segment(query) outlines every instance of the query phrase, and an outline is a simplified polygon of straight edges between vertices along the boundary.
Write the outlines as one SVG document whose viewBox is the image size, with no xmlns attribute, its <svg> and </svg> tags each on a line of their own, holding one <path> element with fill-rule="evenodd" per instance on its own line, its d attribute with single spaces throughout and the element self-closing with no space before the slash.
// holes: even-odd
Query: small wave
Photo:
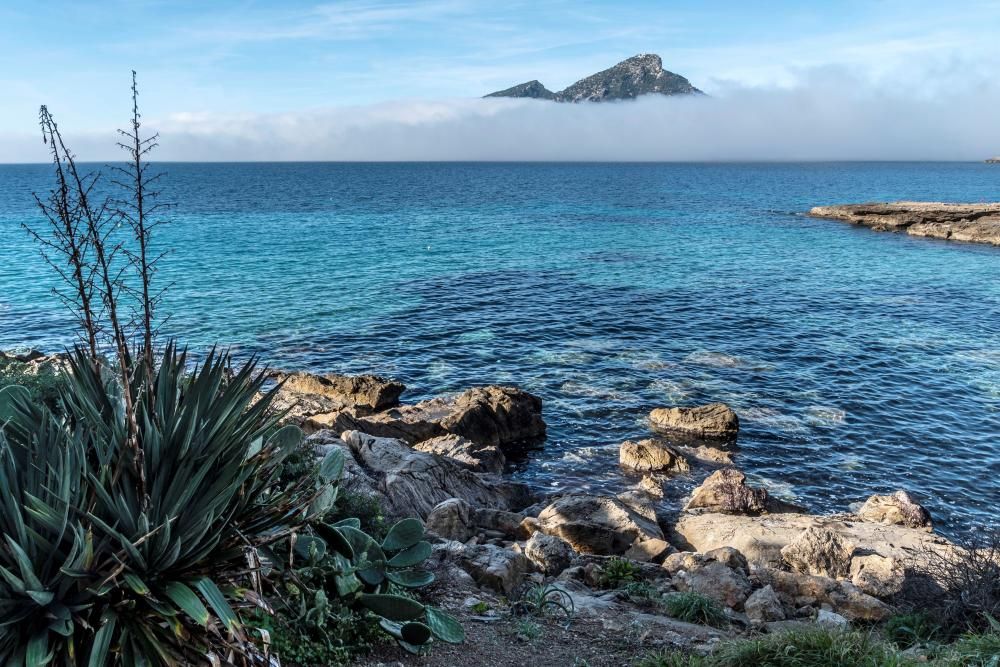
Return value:
<svg viewBox="0 0 1000 667">
<path fill-rule="evenodd" d="M 833 426 L 845 424 L 846 419 L 846 411 L 832 406 L 812 405 L 805 409 L 807 423 L 814 426 Z"/>
<path fill-rule="evenodd" d="M 738 410 L 740 419 L 760 425 L 770 429 L 791 433 L 801 433 L 808 432 L 808 428 L 801 419 L 793 415 L 786 414 L 772 408 L 762 407 L 748 407 Z"/>
<path fill-rule="evenodd" d="M 684 402 L 690 399 L 695 393 L 694 388 L 689 384 L 682 381 L 666 380 L 654 380 L 648 386 L 649 389 L 664 396 L 669 402 L 676 403 Z"/>
</svg>

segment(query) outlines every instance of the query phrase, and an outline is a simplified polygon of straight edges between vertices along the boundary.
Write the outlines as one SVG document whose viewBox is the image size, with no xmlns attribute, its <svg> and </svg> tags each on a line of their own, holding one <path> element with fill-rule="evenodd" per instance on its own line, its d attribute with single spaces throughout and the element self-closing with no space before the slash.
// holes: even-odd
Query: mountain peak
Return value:
<svg viewBox="0 0 1000 667">
<path fill-rule="evenodd" d="M 558 93 L 552 93 L 536 80 L 490 94 L 485 97 L 526 97 L 564 102 L 599 101 L 633 99 L 646 94 L 679 95 L 703 94 L 683 76 L 664 70 L 660 56 L 652 53 L 643 53 L 631 57 L 607 69 L 580 80 Z"/>
</svg>

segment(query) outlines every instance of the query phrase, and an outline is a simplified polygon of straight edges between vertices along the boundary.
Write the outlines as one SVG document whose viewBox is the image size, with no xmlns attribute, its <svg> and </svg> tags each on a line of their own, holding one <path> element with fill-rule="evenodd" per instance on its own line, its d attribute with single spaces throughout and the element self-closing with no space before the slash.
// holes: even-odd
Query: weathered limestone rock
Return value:
<svg viewBox="0 0 1000 667">
<path fill-rule="evenodd" d="M 359 407 L 374 410 L 381 410 L 398 404 L 399 397 L 405 389 L 404 384 L 373 375 L 350 376 L 337 374 L 316 375 L 302 372 L 285 374 L 275 374 L 276 379 L 284 382 L 283 390 L 292 393 L 326 397 L 345 407 Z"/>
<path fill-rule="evenodd" d="M 525 545 L 524 552 L 525 556 L 543 572 L 550 576 L 556 576 L 569 567 L 575 555 L 571 546 L 565 541 L 558 537 L 537 532 L 531 536 Z"/>
<path fill-rule="evenodd" d="M 652 475 L 644 475 L 638 486 L 638 491 L 647 495 L 652 498 L 661 499 L 665 496 L 663 481 Z"/>
<path fill-rule="evenodd" d="M 824 604 L 829 605 L 832 610 L 851 621 L 875 621 L 883 619 L 891 613 L 890 608 L 879 600 L 861 591 L 849 581 L 838 581 L 829 577 L 791 572 L 770 568 L 759 568 L 754 571 L 756 576 L 763 584 L 771 586 L 781 600 L 785 608 L 796 609 L 803 607 L 817 607 Z"/>
<path fill-rule="evenodd" d="M 673 586 L 681 591 L 693 591 L 712 598 L 729 608 L 739 609 L 751 594 L 752 586 L 742 557 L 736 557 L 727 550 L 720 550 L 713 553 L 677 553 L 669 555 L 662 566 L 671 574 Z"/>
<path fill-rule="evenodd" d="M 930 513 L 922 506 L 914 500 L 910 494 L 901 490 L 889 495 L 872 495 L 857 512 L 859 519 L 871 522 L 898 525 L 914 528 L 930 528 L 932 524 Z"/>
<path fill-rule="evenodd" d="M 824 609 L 819 609 L 815 621 L 818 625 L 840 629 L 847 628 L 850 624 L 847 618 L 834 612 Z"/>
<path fill-rule="evenodd" d="M 677 451 L 663 442 L 651 439 L 636 441 L 625 441 L 620 446 L 619 456 L 621 467 L 643 472 L 675 472 L 679 473 L 688 472 L 690 468 L 688 461 Z"/>
<path fill-rule="evenodd" d="M 433 399 L 369 415 L 346 411 L 337 415 L 336 426 L 342 430 L 356 430 L 380 437 L 396 438 L 414 444 L 447 434 L 459 435 L 480 444 L 506 447 L 543 438 L 545 434 L 545 424 L 541 417 L 542 403 L 541 399 L 523 390 L 511 387 L 490 386 L 470 389 L 454 397 Z"/>
<path fill-rule="evenodd" d="M 358 461 L 378 477 L 378 489 L 386 499 L 386 510 L 390 515 L 426 517 L 437 504 L 451 498 L 460 498 L 475 507 L 487 507 L 506 510 L 520 509 L 530 498 L 524 485 L 504 481 L 498 477 L 474 473 L 449 458 L 416 451 L 400 440 L 376 437 L 354 431 L 342 433 L 342 439 L 347 442 Z"/>
<path fill-rule="evenodd" d="M 905 580 L 905 571 L 901 564 L 894 558 L 881 556 L 877 554 L 856 556 L 851 560 L 850 574 L 852 583 L 863 592 L 876 598 L 887 599 L 899 593 L 903 588 Z"/>
<path fill-rule="evenodd" d="M 447 457 L 476 472 L 485 472 L 499 474 L 503 472 L 506 462 L 506 458 L 498 446 L 480 444 L 458 435 L 450 434 L 427 440 L 414 445 L 414 449 L 425 452 Z"/>
<path fill-rule="evenodd" d="M 787 618 L 780 600 L 772 587 L 768 585 L 753 592 L 744 603 L 744 610 L 750 620 L 756 623 L 764 623 L 783 620 Z"/>
<path fill-rule="evenodd" d="M 781 554 L 785 561 L 795 570 L 801 573 L 839 578 L 845 578 L 850 574 L 851 560 L 856 547 L 839 533 L 827 527 L 809 527 L 790 543 L 781 549 Z"/>
<path fill-rule="evenodd" d="M 466 548 L 465 556 L 459 560 L 459 565 L 481 586 L 485 586 L 506 594 L 512 593 L 521 583 L 529 568 L 528 559 L 522 554 L 493 545 L 484 544 Z"/>
<path fill-rule="evenodd" d="M 860 550 L 894 558 L 899 562 L 906 563 L 925 557 L 928 550 L 947 553 L 955 549 L 946 539 L 923 530 L 899 526 L 853 521 L 848 517 L 815 516 L 791 513 L 750 516 L 718 513 L 684 512 L 675 523 L 670 542 L 701 552 L 724 546 L 735 547 L 745 555 L 749 561 L 779 567 L 784 564 L 780 549 L 792 542 L 808 527 L 823 527 L 837 532 L 847 541 L 856 545 Z"/>
<path fill-rule="evenodd" d="M 664 559 L 671 549 L 671 545 L 665 540 L 655 538 L 642 541 L 637 541 L 625 552 L 624 557 L 630 560 L 641 562 L 660 562 Z"/>
<path fill-rule="evenodd" d="M 722 402 L 694 407 L 655 408 L 650 414 L 650 424 L 657 429 L 684 433 L 695 437 L 722 440 L 734 440 L 738 435 L 739 421 L 735 412 Z"/>
<path fill-rule="evenodd" d="M 1000 203 L 964 204 L 900 201 L 891 203 L 878 203 L 815 207 L 810 210 L 811 216 L 840 220 L 868 227 L 876 231 L 904 231 L 910 235 L 1000 245 Z"/>
<path fill-rule="evenodd" d="M 488 531 L 502 533 L 505 537 L 516 538 L 520 532 L 522 524 L 527 517 L 523 514 L 489 507 L 481 507 L 472 509 L 472 520 L 475 527 Z"/>
<path fill-rule="evenodd" d="M 572 494 L 561 497 L 544 509 L 538 517 L 541 530 L 547 534 L 555 535 L 565 540 L 578 552 L 597 554 L 623 554 L 636 540 L 663 539 L 662 532 L 656 523 L 641 515 L 617 498 L 582 494 Z"/>
<path fill-rule="evenodd" d="M 757 514 L 766 510 L 768 495 L 766 489 L 750 487 L 747 483 L 745 474 L 734 468 L 726 468 L 717 471 L 708 477 L 702 485 L 695 490 L 685 508 L 687 510 L 700 508 L 718 512 L 744 514 Z"/>
<path fill-rule="evenodd" d="M 466 501 L 458 498 L 451 498 L 436 505 L 427 515 L 425 525 L 427 531 L 447 540 L 452 540 L 460 542 L 466 542 L 473 536 L 475 529 L 472 519 L 472 509 Z"/>
</svg>

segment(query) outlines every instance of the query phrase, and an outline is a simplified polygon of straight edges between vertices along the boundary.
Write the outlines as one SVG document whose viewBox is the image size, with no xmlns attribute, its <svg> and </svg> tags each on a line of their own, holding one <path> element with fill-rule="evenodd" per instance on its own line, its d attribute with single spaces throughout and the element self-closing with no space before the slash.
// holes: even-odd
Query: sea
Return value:
<svg viewBox="0 0 1000 667">
<path fill-rule="evenodd" d="M 646 418 L 651 408 L 722 401 L 733 407 L 742 421 L 735 464 L 774 495 L 817 512 L 844 512 L 874 493 L 906 489 L 920 497 L 945 535 L 972 532 L 1000 521 L 1000 248 L 883 233 L 804 215 L 814 205 L 905 199 L 972 202 L 1000 200 L 1000 167 L 968 163 L 163 163 L 160 200 L 171 203 L 155 241 L 168 252 L 156 280 L 168 290 L 161 306 L 163 338 L 174 337 L 197 352 L 218 344 L 245 358 L 256 355 L 273 368 L 392 376 L 407 384 L 404 400 L 415 401 L 484 384 L 515 384 L 543 397 L 548 439 L 512 463 L 509 475 L 543 491 L 621 492 L 639 481 L 618 467 L 618 444 L 650 435 Z M 59 282 L 21 225 L 44 225 L 31 193 L 43 196 L 53 185 L 50 165 L 0 165 L 0 349 L 31 347 L 56 352 L 74 343 L 74 323 L 53 292 Z M 678 498 L 699 482 L 704 471 L 669 481 Z"/>
</svg>

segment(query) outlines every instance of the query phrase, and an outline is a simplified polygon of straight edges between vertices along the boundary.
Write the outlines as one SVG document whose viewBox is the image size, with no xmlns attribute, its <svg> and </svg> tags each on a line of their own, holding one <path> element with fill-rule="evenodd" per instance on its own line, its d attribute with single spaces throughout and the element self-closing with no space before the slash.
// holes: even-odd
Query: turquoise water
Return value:
<svg viewBox="0 0 1000 667">
<path fill-rule="evenodd" d="M 159 239 L 174 250 L 164 265 L 163 280 L 174 283 L 164 308 L 172 315 L 165 329 L 197 348 L 219 341 L 243 353 L 259 352 L 273 366 L 392 375 L 406 382 L 411 401 L 481 383 L 517 383 L 543 396 L 550 437 L 511 473 L 543 489 L 580 488 L 619 490 L 634 482 L 617 469 L 617 444 L 646 434 L 645 415 L 655 406 L 723 400 L 739 411 L 743 427 L 737 464 L 775 493 L 821 511 L 842 510 L 870 494 L 903 487 L 919 493 L 947 532 L 996 521 L 1000 487 L 1000 249 L 887 234 L 801 216 L 813 204 L 906 199 L 971 201 L 1000 199 L 1000 168 L 976 164 L 863 164 L 167 164 L 166 196 L 178 204 Z M 72 340 L 70 322 L 50 293 L 53 277 L 18 224 L 38 220 L 29 194 L 48 185 L 46 166 L 0 166 L 0 347 L 60 348 Z M 681 479 L 678 494 L 696 481 Z"/>
</svg>

